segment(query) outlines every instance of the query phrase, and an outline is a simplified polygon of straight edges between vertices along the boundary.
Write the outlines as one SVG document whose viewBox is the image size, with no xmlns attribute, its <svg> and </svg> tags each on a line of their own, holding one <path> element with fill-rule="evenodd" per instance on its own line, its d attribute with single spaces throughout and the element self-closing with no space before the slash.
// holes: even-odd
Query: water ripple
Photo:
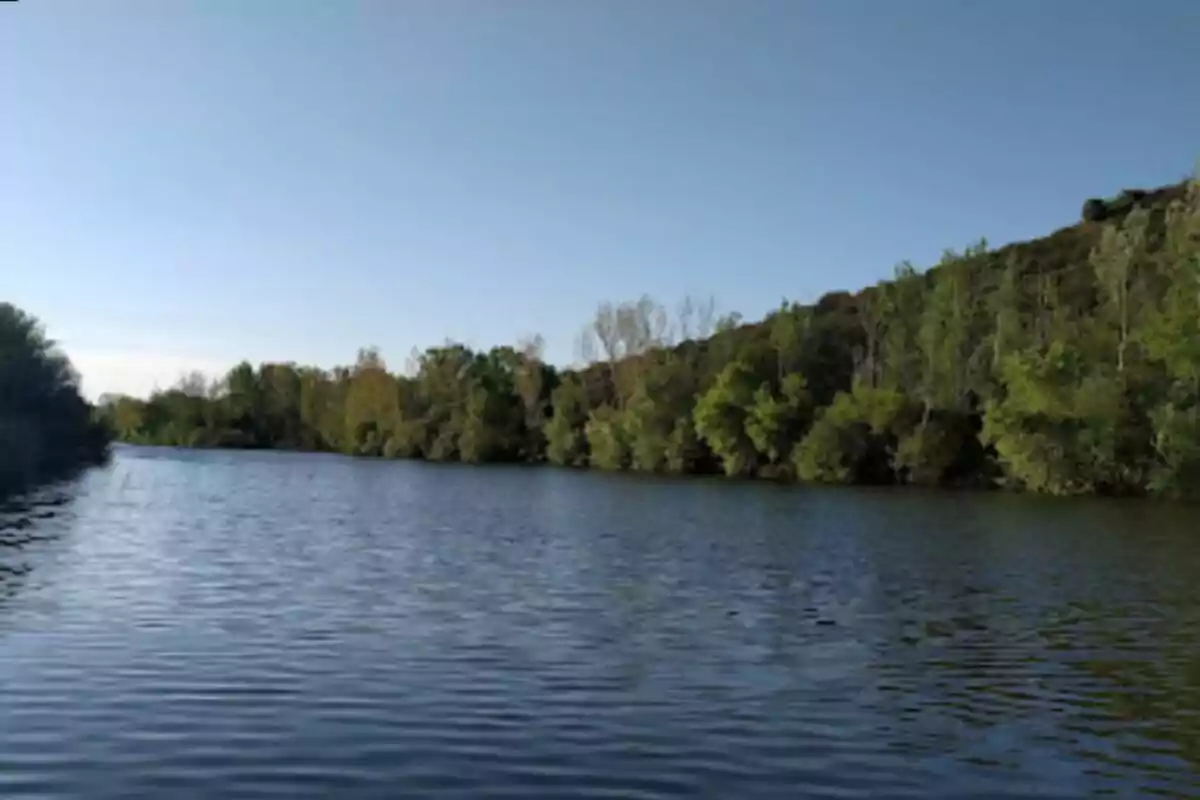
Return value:
<svg viewBox="0 0 1200 800">
<path fill-rule="evenodd" d="M 1074 798 L 1092 795 L 1190 797 L 1200 795 L 1200 521 L 1192 508 L 983 496 L 798 489 L 520 469 L 464 469 L 286 454 L 204 453 L 124 448 L 108 469 L 0 508 L 0 675 L 6 698 L 0 729 L 0 794 L 6 797 L 689 798 Z"/>
</svg>

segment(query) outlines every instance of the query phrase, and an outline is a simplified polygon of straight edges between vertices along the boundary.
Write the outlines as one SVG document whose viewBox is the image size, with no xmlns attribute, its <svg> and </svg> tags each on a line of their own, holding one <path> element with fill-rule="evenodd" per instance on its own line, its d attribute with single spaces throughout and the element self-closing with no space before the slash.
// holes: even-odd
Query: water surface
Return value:
<svg viewBox="0 0 1200 800">
<path fill-rule="evenodd" d="M 1200 796 L 1200 509 L 1138 502 L 1058 501 L 995 495 L 795 488 L 718 481 L 653 479 L 531 468 L 468 468 L 294 454 L 211 453 L 121 447 L 112 466 L 0 511 L 0 797 L 117 797 L 740 798 Z"/>
</svg>

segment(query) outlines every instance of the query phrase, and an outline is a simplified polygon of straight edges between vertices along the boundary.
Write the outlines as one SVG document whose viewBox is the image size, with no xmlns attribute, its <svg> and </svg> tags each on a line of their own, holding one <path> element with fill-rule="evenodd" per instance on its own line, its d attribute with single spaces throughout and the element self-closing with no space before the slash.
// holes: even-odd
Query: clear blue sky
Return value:
<svg viewBox="0 0 1200 800">
<path fill-rule="evenodd" d="M 783 297 L 802 300 L 882 279 L 902 258 L 929 265 L 942 250 L 986 235 L 994 244 L 1041 234 L 1074 221 L 1085 197 L 1180 180 L 1200 154 L 1200 2 L 1134 3 L 1111 0 L 1019 0 L 1011 2 L 841 0 L 592 2 L 467 0 L 285 1 L 207 0 L 25 0 L 0 6 L 0 295 L 39 316 L 80 367 L 88 394 L 170 384 L 184 368 L 221 369 L 242 358 L 332 365 L 350 362 L 359 346 L 374 344 L 399 368 L 410 349 L 452 338 L 482 348 L 540 331 L 555 362 L 572 361 L 574 337 L 599 302 L 650 294 L 673 305 L 685 292 L 716 295 L 720 307 L 756 319 Z"/>
</svg>

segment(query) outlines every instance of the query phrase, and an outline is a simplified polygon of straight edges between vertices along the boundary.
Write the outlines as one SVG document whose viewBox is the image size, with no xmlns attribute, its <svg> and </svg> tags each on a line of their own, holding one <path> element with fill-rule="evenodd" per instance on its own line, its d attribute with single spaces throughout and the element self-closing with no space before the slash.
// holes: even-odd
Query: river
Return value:
<svg viewBox="0 0 1200 800">
<path fill-rule="evenodd" d="M 1138 501 L 1054 500 L 991 494 L 786 487 L 715 480 L 652 478 L 534 468 L 442 466 L 301 454 L 213 452 L 121 447 L 110 466 L 0 510 L 0 797 L 657 798 L 1054 798 L 1200 795 L 1200 508 Z"/>
</svg>

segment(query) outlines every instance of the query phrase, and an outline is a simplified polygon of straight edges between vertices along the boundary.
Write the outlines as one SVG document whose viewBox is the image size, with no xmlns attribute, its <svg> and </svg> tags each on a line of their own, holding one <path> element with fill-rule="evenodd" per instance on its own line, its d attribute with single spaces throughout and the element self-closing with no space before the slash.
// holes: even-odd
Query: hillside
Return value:
<svg viewBox="0 0 1200 800">
<path fill-rule="evenodd" d="M 1023 242 L 1015 242 L 979 255 L 973 260 L 972 268 L 984 272 L 1000 273 L 1011 260 L 1021 281 L 1032 283 L 1047 275 L 1061 281 L 1069 296 L 1087 297 L 1089 302 L 1094 301 L 1094 282 L 1086 274 L 1090 269 L 1089 258 L 1107 224 L 1120 223 L 1134 208 L 1143 208 L 1153 215 L 1155 225 L 1161 225 L 1162 219 L 1171 203 L 1184 200 L 1189 183 L 1181 183 L 1148 190 L 1125 190 L 1113 200 L 1091 199 L 1084 202 L 1085 214 L 1089 203 L 1102 203 L 1106 209 L 1099 221 L 1085 218 L 1043 237 Z M 879 286 L 849 290 L 837 290 L 826 293 L 812 309 L 817 317 L 838 317 L 845 328 L 859 326 L 857 318 L 862 300 L 878 293 Z M 736 330 L 717 334 L 715 338 L 729 337 L 741 344 L 767 334 L 770 319 L 738 326 Z M 932 281 L 936 275 L 939 266 L 933 265 L 923 273 Z M 885 281 L 880 285 L 889 286 L 892 281 Z"/>
<path fill-rule="evenodd" d="M 143 402 L 125 398 L 108 403 L 106 417 L 125 440 L 206 446 L 288 447 L 384 456 L 473 461 L 521 460 L 642 471 L 709 472 L 812 481 L 1004 486 L 1051 493 L 1194 493 L 1200 471 L 1200 240 L 1200 196 L 1190 183 L 1084 202 L 1082 220 L 1042 238 L 991 250 L 983 240 L 923 271 L 902 263 L 893 279 L 854 292 L 831 292 L 810 307 L 787 303 L 758 323 L 742 324 L 734 315 L 717 320 L 711 306 L 683 308 L 674 319 L 651 299 L 602 305 L 580 341 L 596 360 L 583 371 L 557 371 L 541 362 L 538 342 L 480 353 L 452 344 L 415 354 L 408 375 L 393 375 L 374 351 L 361 351 L 356 365 L 328 372 L 291 365 L 241 365 L 217 385 L 195 380 Z"/>
</svg>

